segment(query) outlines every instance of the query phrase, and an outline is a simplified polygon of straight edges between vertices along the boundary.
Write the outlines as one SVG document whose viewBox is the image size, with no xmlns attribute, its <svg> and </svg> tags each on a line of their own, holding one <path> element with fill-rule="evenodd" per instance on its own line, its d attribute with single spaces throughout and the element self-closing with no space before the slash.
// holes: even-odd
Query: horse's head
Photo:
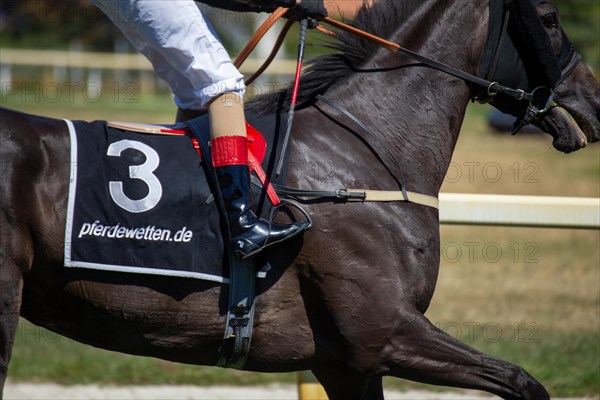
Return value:
<svg viewBox="0 0 600 400">
<path fill-rule="evenodd" d="M 557 150 L 567 153 L 583 148 L 589 142 L 595 142 L 600 140 L 600 85 L 591 72 L 583 63 L 579 63 L 554 89 L 555 93 L 554 102 L 558 104 L 533 123 L 554 137 L 553 145 Z M 553 52 L 558 58 L 564 71 L 570 61 L 566 58 L 578 56 L 570 51 L 571 45 L 561 27 L 558 10 L 553 4 L 543 1 L 537 8 L 540 19 L 549 37 Z"/>
<path fill-rule="evenodd" d="M 487 92 L 489 97 L 484 94 L 479 100 L 487 101 L 502 111 L 515 116 L 526 123 L 532 123 L 554 137 L 553 145 L 557 150 L 567 153 L 583 148 L 589 142 L 600 141 L 600 86 L 589 69 L 584 64 L 579 62 L 580 58 L 561 26 L 558 10 L 553 4 L 545 0 L 523 0 L 512 2 L 509 13 L 502 14 L 503 1 L 490 2 L 490 37 L 499 36 L 497 47 L 493 46 L 494 41 L 488 41 L 482 69 L 488 79 L 513 88 L 519 88 L 533 94 L 534 100 L 517 100 L 511 97 Z"/>
</svg>

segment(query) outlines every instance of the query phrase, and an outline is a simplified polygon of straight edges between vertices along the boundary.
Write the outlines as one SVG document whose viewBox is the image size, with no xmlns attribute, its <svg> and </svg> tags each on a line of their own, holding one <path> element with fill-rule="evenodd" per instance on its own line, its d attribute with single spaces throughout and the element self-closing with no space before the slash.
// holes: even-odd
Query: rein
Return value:
<svg viewBox="0 0 600 400">
<path fill-rule="evenodd" d="M 437 61 L 404 48 L 400 45 L 364 31 L 329 17 L 322 17 L 320 21 L 338 29 L 342 30 L 369 41 L 393 53 L 400 54 L 417 61 L 424 65 L 486 89 L 484 93 L 473 98 L 482 103 L 491 102 L 496 95 L 500 94 L 505 95 L 517 101 L 528 101 L 528 106 L 524 116 L 520 118 L 512 133 L 516 134 L 523 126 L 527 125 L 553 107 L 558 105 L 554 101 L 554 93 L 553 89 L 566 79 L 573 71 L 581 61 L 581 57 L 570 44 L 570 53 L 561 70 L 560 79 L 555 83 L 553 88 L 540 86 L 535 88 L 530 92 L 519 88 L 515 89 L 501 84 L 499 82 L 482 78 Z M 280 6 L 273 14 L 255 33 L 248 44 L 236 59 L 234 63 L 236 67 L 240 66 L 270 28 L 288 11 Z M 293 23 L 290 18 L 282 31 L 269 57 L 255 74 L 247 80 L 247 85 L 255 80 L 270 64 L 281 45 L 285 36 Z M 495 49 L 492 70 L 496 68 L 499 57 L 499 47 L 506 37 L 509 18 L 511 14 L 509 9 L 505 8 L 499 42 Z M 333 31 L 317 24 L 316 29 L 329 36 L 335 37 L 338 35 Z M 510 0 L 504 3 L 510 3 Z"/>
<path fill-rule="evenodd" d="M 284 8 L 280 7 L 273 12 L 254 34 L 251 38 L 247 44 L 238 55 L 233 62 L 234 66 L 239 69 L 264 36 L 273 26 L 285 13 L 286 11 Z"/>
<path fill-rule="evenodd" d="M 391 52 L 403 55 L 419 62 L 424 65 L 486 89 L 484 98 L 475 98 L 482 103 L 489 102 L 498 94 L 502 94 L 519 101 L 528 101 L 527 111 L 516 126 L 512 133 L 516 133 L 524 126 L 530 123 L 556 105 L 554 101 L 554 90 L 547 87 L 538 87 L 529 92 L 522 89 L 516 89 L 502 85 L 497 82 L 485 79 L 450 66 L 404 48 L 398 44 L 369 33 L 329 17 L 325 17 L 320 20 L 331 26 L 350 33 L 373 43 Z M 285 9 L 280 8 L 276 10 L 272 17 L 261 26 L 246 47 L 251 49 L 249 51 L 245 48 L 235 61 L 238 67 L 238 60 L 244 55 L 243 61 L 273 24 L 284 15 Z M 258 72 L 247 81 L 248 85 L 268 67 L 281 45 L 283 38 L 289 29 L 288 24 L 282 31 L 274 50 Z M 581 59 L 580 55 L 574 52 L 568 63 L 564 67 L 561 72 L 561 76 L 555 87 L 567 78 L 579 63 Z M 504 39 L 510 11 L 506 10 L 500 41 Z M 335 37 L 336 33 L 317 24 L 316 29 L 329 36 Z M 498 52 L 496 52 L 494 64 L 497 62 Z"/>
<path fill-rule="evenodd" d="M 404 55 L 427 66 L 466 81 L 488 88 L 488 93 L 502 93 L 512 97 L 518 100 L 533 100 L 534 96 L 533 93 L 527 93 L 521 89 L 514 89 L 501 85 L 496 82 L 492 82 L 476 76 L 457 69 L 446 64 L 441 63 L 404 48 L 398 44 L 386 40 L 374 35 L 328 17 L 324 17 L 323 21 L 330 25 L 353 34 L 378 45 L 388 50 L 393 53 Z M 327 30 L 316 28 L 326 34 L 335 36 L 335 32 Z"/>
<path fill-rule="evenodd" d="M 277 21 L 283 17 L 287 10 L 284 8 L 280 7 L 273 12 L 270 16 L 259 28 L 253 35 L 247 44 L 233 61 L 234 66 L 239 69 L 264 36 L 274 25 Z M 262 64 L 252 76 L 245 80 L 245 85 L 247 86 L 254 82 L 269 66 L 272 62 L 280 49 L 287 34 L 295 21 L 289 18 L 283 26 L 270 54 Z"/>
</svg>

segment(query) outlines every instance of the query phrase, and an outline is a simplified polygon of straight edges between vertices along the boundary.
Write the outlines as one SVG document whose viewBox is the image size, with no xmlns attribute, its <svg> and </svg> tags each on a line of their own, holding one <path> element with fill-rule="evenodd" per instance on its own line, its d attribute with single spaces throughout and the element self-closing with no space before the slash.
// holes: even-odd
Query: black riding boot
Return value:
<svg viewBox="0 0 600 400">
<path fill-rule="evenodd" d="M 231 245 L 236 255 L 241 258 L 245 258 L 255 254 L 266 247 L 292 237 L 308 228 L 309 222 L 301 222 L 285 225 L 270 223 L 256 217 L 251 208 L 249 192 L 250 180 L 249 167 L 245 165 L 229 165 L 215 168 L 228 220 L 231 239 Z"/>
</svg>

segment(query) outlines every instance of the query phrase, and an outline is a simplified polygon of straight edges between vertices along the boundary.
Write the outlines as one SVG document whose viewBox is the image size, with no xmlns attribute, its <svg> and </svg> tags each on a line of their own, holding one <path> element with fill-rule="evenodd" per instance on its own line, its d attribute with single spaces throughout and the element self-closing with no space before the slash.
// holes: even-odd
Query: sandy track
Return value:
<svg viewBox="0 0 600 400">
<path fill-rule="evenodd" d="M 6 400 L 45 400 L 49 399 L 80 400 L 123 400 L 127 399 L 136 400 L 156 399 L 167 400 L 183 400 L 187 399 L 202 400 L 294 400 L 298 399 L 296 385 L 277 385 L 245 387 L 217 386 L 210 387 L 188 386 L 106 386 L 90 385 L 62 386 L 54 384 L 46 384 L 14 383 L 8 382 L 4 392 Z M 498 399 L 494 397 L 448 393 L 437 393 L 417 391 L 401 392 L 386 391 L 386 400 L 469 400 Z M 565 400 L 587 400 L 592 398 L 586 399 L 562 399 Z"/>
</svg>

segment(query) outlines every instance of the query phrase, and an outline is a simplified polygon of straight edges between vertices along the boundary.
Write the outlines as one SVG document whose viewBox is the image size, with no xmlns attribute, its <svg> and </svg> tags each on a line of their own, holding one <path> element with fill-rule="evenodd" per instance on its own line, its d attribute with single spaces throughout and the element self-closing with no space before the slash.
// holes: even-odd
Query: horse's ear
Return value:
<svg viewBox="0 0 600 400">
<path fill-rule="evenodd" d="M 530 89 L 541 86 L 553 88 L 561 76 L 561 70 L 559 61 L 554 52 L 549 37 L 541 22 L 537 12 L 537 5 L 541 0 L 513 0 L 510 5 L 511 17 L 509 22 L 508 31 L 514 44 L 517 49 L 520 56 L 524 63 L 530 83 Z"/>
</svg>

